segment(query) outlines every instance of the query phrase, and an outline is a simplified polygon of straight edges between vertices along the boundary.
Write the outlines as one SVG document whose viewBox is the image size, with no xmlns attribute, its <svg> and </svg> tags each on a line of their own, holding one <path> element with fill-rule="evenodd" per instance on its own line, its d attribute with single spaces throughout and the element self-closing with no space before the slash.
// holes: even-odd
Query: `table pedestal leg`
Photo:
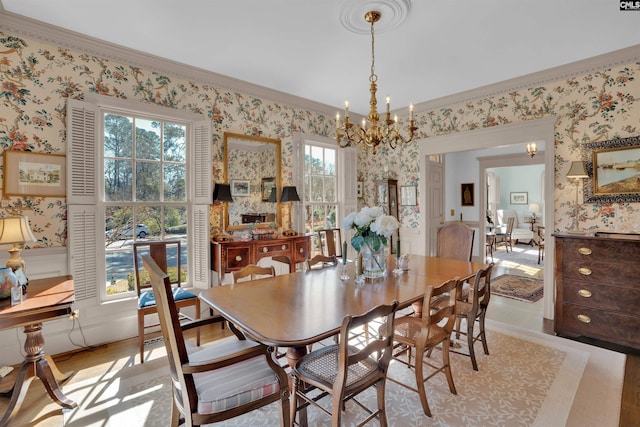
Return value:
<svg viewBox="0 0 640 427">
<path fill-rule="evenodd" d="M 307 349 L 306 345 L 301 347 L 288 347 L 287 350 L 286 355 L 288 363 L 291 368 L 294 368 L 298 360 L 307 354 Z"/>
<path fill-rule="evenodd" d="M 42 323 L 25 326 L 24 331 L 27 336 L 24 347 L 26 353 L 25 360 L 19 368 L 15 384 L 11 393 L 11 400 L 3 417 L 0 421 L 0 426 L 8 425 L 10 420 L 20 408 L 30 384 L 35 377 L 39 378 L 43 383 L 47 391 L 53 400 L 60 405 L 65 408 L 71 409 L 77 407 L 76 403 L 65 396 L 59 386 L 58 381 L 62 381 L 70 377 L 74 373 L 64 373 L 60 372 L 51 358 L 44 355 L 44 339 L 41 332 Z"/>
</svg>

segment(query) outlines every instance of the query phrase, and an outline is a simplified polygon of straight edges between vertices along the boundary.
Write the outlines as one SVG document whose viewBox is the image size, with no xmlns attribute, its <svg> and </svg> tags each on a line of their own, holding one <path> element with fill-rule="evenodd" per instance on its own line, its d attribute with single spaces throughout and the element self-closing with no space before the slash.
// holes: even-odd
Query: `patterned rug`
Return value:
<svg viewBox="0 0 640 427">
<path fill-rule="evenodd" d="M 491 293 L 494 294 L 522 301 L 531 302 L 535 302 L 539 300 L 543 297 L 543 291 L 544 281 L 540 279 L 507 274 L 496 277 L 491 280 Z"/>
<path fill-rule="evenodd" d="M 427 381 L 427 393 L 433 417 L 428 418 L 422 413 L 418 395 L 391 382 L 386 383 L 386 404 L 389 426 L 555 426 L 576 425 L 571 421 L 576 414 L 600 426 L 618 426 L 625 359 L 624 355 L 551 336 L 521 329 L 489 320 L 487 324 L 490 356 L 484 355 L 481 348 L 476 352 L 480 371 L 473 371 L 469 358 L 458 354 L 450 354 L 457 395 L 450 394 L 444 375 L 440 374 Z M 143 365 L 132 363 L 132 357 L 106 363 L 104 376 L 88 378 L 79 373 L 63 388 L 68 396 L 79 403 L 79 407 L 65 415 L 64 426 L 168 426 L 171 403 L 170 387 L 163 347 L 153 348 L 150 359 Z M 277 405 L 272 405 L 214 426 L 279 426 Z M 392 362 L 389 375 L 409 384 L 415 383 L 414 373 L 400 363 Z M 348 402 L 343 420 L 344 426 L 354 426 L 365 414 L 352 402 Z M 330 426 L 330 419 L 317 410 L 309 409 L 309 426 Z M 359 399 L 366 405 L 375 404 L 375 393 L 367 390 Z M 595 375 L 598 385 L 584 393 L 582 384 Z M 438 351 L 432 357 L 441 358 Z M 598 405 L 588 404 L 595 399 Z M 597 366 L 588 369 L 597 360 Z"/>
<path fill-rule="evenodd" d="M 540 269 L 544 268 L 544 261 L 543 259 L 539 265 L 537 262 L 538 254 L 538 250 L 537 246 L 532 246 L 521 244 L 513 245 L 513 250 L 506 251 L 505 247 L 502 246 L 493 252 L 493 259 L 489 255 L 486 260 L 488 261 L 492 259 L 494 262 L 500 262 L 505 263 L 512 268 L 519 266 L 523 266 Z"/>
</svg>

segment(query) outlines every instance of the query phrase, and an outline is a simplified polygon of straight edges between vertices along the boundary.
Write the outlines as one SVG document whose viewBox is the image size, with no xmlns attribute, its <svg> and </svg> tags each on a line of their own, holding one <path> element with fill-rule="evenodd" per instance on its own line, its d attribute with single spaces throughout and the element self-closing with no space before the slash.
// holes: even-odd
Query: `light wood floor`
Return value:
<svg viewBox="0 0 640 427">
<path fill-rule="evenodd" d="M 96 370 L 95 375 L 100 374 L 104 363 L 133 354 L 137 363 L 137 339 L 129 339 L 100 346 L 94 349 L 59 355 L 54 358 L 59 368 L 64 371 Z M 526 303 L 500 297 L 493 297 L 488 315 L 490 318 L 540 332 L 553 333 L 553 326 L 551 322 L 542 320 L 542 303 Z M 60 408 L 49 399 L 40 381 L 35 380 L 31 384 L 24 403 L 20 411 L 12 422 L 10 426 L 63 426 L 63 419 Z M 640 426 L 640 355 L 628 355 L 623 390 L 620 423 L 620 427 Z M 217 326 L 201 331 L 205 342 L 229 335 L 229 330 L 222 330 Z M 0 389 L 6 389 L 14 377 L 13 373 L 0 381 Z M 497 264 L 494 276 L 514 272 Z M 0 398 L 0 413 L 3 414 L 8 402 L 8 398 Z"/>
</svg>

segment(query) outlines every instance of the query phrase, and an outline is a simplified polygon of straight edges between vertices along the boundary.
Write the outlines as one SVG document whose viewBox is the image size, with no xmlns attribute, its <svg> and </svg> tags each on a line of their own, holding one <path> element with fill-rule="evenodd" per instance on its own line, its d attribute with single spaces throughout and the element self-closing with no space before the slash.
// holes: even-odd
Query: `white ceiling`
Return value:
<svg viewBox="0 0 640 427">
<path fill-rule="evenodd" d="M 406 18 L 397 28 L 386 28 L 385 15 L 376 28 L 376 64 L 379 109 L 383 109 L 384 97 L 390 94 L 392 108 L 406 108 L 410 102 L 423 102 L 640 44 L 640 11 L 619 11 L 619 0 L 367 0 L 135 0 L 0 0 L 5 10 L 113 43 L 340 108 L 348 97 L 352 111 L 364 114 L 368 112 L 371 44 L 370 34 L 356 34 L 341 26 L 341 13 L 348 7 L 410 5 Z"/>
</svg>

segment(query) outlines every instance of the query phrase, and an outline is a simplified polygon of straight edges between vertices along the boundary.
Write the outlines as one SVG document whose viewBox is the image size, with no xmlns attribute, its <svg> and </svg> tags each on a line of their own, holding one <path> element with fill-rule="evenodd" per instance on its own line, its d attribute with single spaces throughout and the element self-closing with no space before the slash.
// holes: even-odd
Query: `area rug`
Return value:
<svg viewBox="0 0 640 427">
<path fill-rule="evenodd" d="M 427 382 L 428 397 L 433 417 L 428 418 L 422 413 L 418 395 L 391 382 L 387 383 L 386 396 L 389 425 L 398 426 L 574 426 L 581 425 L 618 426 L 625 355 L 488 320 L 487 324 L 490 355 L 477 351 L 479 371 L 473 371 L 469 358 L 458 354 L 450 355 L 457 395 L 450 394 L 445 379 L 441 373 Z M 168 426 L 171 403 L 170 386 L 163 350 L 161 346 L 144 365 L 132 364 L 134 357 L 106 363 L 104 376 L 83 379 L 82 371 L 64 388 L 67 395 L 79 403 L 79 408 L 66 413 L 64 426 Z M 272 405 L 214 426 L 279 426 L 277 405 Z M 392 362 L 389 375 L 409 384 L 415 381 L 413 372 L 400 363 Z M 344 426 L 354 426 L 365 414 L 351 401 L 346 407 Z M 309 426 L 330 426 L 330 419 L 319 411 L 309 409 Z M 367 391 L 359 399 L 366 405 L 375 404 L 375 393 Z M 440 357 L 437 351 L 432 357 Z"/>
<path fill-rule="evenodd" d="M 497 295 L 527 302 L 535 302 L 539 300 L 543 297 L 543 291 L 544 283 L 543 279 L 538 279 L 529 277 L 506 274 L 491 279 L 491 293 Z"/>
</svg>

